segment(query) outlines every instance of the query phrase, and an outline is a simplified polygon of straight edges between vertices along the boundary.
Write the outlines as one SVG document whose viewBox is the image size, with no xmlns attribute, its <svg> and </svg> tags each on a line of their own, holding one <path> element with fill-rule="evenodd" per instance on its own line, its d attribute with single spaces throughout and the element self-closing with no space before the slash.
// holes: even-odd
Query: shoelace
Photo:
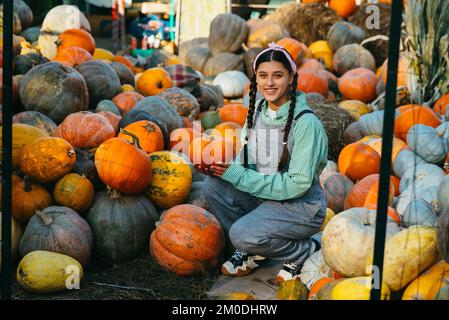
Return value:
<svg viewBox="0 0 449 320">
<path fill-rule="evenodd" d="M 290 263 L 285 263 L 284 266 L 286 268 L 288 268 L 293 271 L 297 271 L 298 270 L 298 266 L 296 264 Z"/>
<path fill-rule="evenodd" d="M 238 261 L 242 259 L 245 255 L 245 253 L 239 251 L 235 251 L 231 258 L 231 260 L 236 261 Z"/>
</svg>

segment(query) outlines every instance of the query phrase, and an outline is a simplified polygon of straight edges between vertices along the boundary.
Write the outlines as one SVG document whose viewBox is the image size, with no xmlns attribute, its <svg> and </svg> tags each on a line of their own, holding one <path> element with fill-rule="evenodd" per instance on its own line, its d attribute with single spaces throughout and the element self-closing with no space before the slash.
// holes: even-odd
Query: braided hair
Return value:
<svg viewBox="0 0 449 320">
<path fill-rule="evenodd" d="M 287 70 L 291 73 L 292 72 L 292 68 L 284 53 L 273 50 L 274 51 L 269 51 L 261 55 L 256 62 L 256 70 L 251 78 L 249 96 L 250 97 L 249 104 L 249 108 L 246 121 L 247 122 L 247 126 L 244 149 L 245 155 L 245 167 L 247 164 L 247 144 L 249 140 L 249 136 L 250 132 L 253 127 L 254 115 L 257 112 L 256 107 L 257 85 L 256 78 L 256 72 L 259 65 L 264 62 L 275 61 L 282 63 Z M 278 166 L 278 171 L 282 171 L 286 165 L 287 159 L 287 143 L 293 120 L 296 101 L 296 91 L 298 75 L 299 74 L 295 73 L 290 89 L 290 97 L 291 103 L 289 108 L 289 112 L 286 125 L 284 126 L 283 147 L 282 154 Z"/>
</svg>

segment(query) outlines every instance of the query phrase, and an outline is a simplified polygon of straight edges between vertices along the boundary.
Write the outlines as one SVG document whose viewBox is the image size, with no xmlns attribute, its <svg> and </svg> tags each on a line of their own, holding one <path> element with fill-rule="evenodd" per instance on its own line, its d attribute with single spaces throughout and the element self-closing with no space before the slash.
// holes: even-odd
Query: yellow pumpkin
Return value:
<svg viewBox="0 0 449 320">
<path fill-rule="evenodd" d="M 409 284 L 403 294 L 402 300 L 428 300 L 430 290 L 435 283 L 441 280 L 444 276 L 444 274 L 449 272 L 449 264 L 442 260 L 429 268 L 423 273 Z"/>
<path fill-rule="evenodd" d="M 18 169 L 23 148 L 39 138 L 46 137 L 50 136 L 46 131 L 29 125 L 18 123 L 14 123 L 12 126 L 12 163 L 13 169 Z M 2 128 L 0 125 L 0 158 L 2 155 Z"/>
<path fill-rule="evenodd" d="M 16 275 L 17 281 L 21 287 L 27 291 L 35 293 L 50 293 L 67 289 L 72 285 L 76 285 L 77 280 L 81 281 L 84 274 L 83 269 L 80 263 L 74 259 L 66 255 L 47 251 L 32 251 L 23 257 L 18 266 Z"/>
<path fill-rule="evenodd" d="M 442 277 L 438 278 L 432 286 L 429 291 L 428 298 L 428 300 L 449 300 L 449 272 L 446 272 Z"/>
<path fill-rule="evenodd" d="M 297 278 L 295 279 L 289 280 L 282 282 L 277 292 L 277 300 L 307 300 L 308 295 L 308 291 L 305 285 Z"/>
<path fill-rule="evenodd" d="M 338 105 L 338 107 L 347 111 L 358 121 L 360 117 L 364 114 L 371 112 L 371 109 L 366 104 L 361 101 L 357 100 L 343 100 L 345 101 L 341 101 Z"/>
<path fill-rule="evenodd" d="M 321 230 L 322 232 L 325 228 L 327 224 L 335 215 L 334 211 L 332 209 L 328 208 L 326 210 L 326 215 L 325 220 L 321 228 Z"/>
<path fill-rule="evenodd" d="M 383 274 L 383 279 L 388 286 L 393 291 L 398 291 L 406 286 L 422 272 L 435 262 L 438 256 L 436 240 L 436 230 L 432 227 L 417 225 L 403 230 L 396 234 L 387 241 L 385 245 L 384 265 Z M 371 274 L 372 266 L 372 253 L 367 260 L 366 274 Z"/>
<path fill-rule="evenodd" d="M 94 191 L 94 187 L 91 181 L 84 176 L 74 173 L 69 173 L 62 177 L 56 184 L 53 193 L 54 199 L 57 204 L 71 208 L 77 212 L 82 213 L 89 209 L 93 202 L 95 193 Z"/>
<path fill-rule="evenodd" d="M 11 255 L 12 259 L 10 260 L 14 260 L 17 255 L 17 253 L 19 246 L 20 241 L 22 234 L 21 228 L 17 221 L 13 218 L 12 217 L 11 224 Z M 1 272 L 2 251 L 1 240 L 2 242 L 1 231 L 0 234 L 0 270 Z M 2 227 L 2 216 L 0 213 L 0 231 Z"/>
<path fill-rule="evenodd" d="M 122 92 L 131 91 L 135 91 L 135 88 L 131 85 L 127 84 L 123 84 L 125 85 L 122 85 L 121 90 L 122 88 Z"/>
<path fill-rule="evenodd" d="M 312 43 L 309 47 L 309 53 L 310 51 L 312 57 L 318 60 L 323 60 L 325 65 L 327 69 L 332 69 L 333 67 L 333 54 L 332 50 L 327 42 L 323 40 L 319 40 Z"/>
<path fill-rule="evenodd" d="M 152 165 L 152 180 L 145 192 L 146 196 L 152 201 L 152 203 L 161 208 L 167 209 L 179 204 L 183 203 L 189 194 L 192 182 L 192 172 L 189 161 L 181 155 L 170 151 L 157 151 L 159 152 L 154 152 L 149 155 Z"/>
<path fill-rule="evenodd" d="M 336 285 L 331 292 L 331 300 L 370 300 L 370 296 L 372 285 L 372 277 L 356 277 L 343 280 Z M 389 300 L 390 296 L 390 290 L 384 281 L 382 282 L 381 289 L 381 300 Z"/>
<path fill-rule="evenodd" d="M 93 58 L 99 60 L 106 60 L 113 61 L 114 54 L 111 52 L 105 49 L 100 48 L 96 48 L 93 55 Z"/>
</svg>

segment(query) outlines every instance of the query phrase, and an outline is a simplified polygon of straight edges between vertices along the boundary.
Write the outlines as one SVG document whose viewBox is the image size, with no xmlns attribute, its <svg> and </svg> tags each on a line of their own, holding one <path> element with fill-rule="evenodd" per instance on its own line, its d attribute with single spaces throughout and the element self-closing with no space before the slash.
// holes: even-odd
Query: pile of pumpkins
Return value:
<svg viewBox="0 0 449 320">
<path fill-rule="evenodd" d="M 21 258 L 17 271 L 17 281 L 24 289 L 38 293 L 52 292 L 64 289 L 74 265 L 80 278 L 94 255 L 114 263 L 134 259 L 149 249 L 155 260 L 163 267 L 180 275 L 187 275 L 217 267 L 219 255 L 225 245 L 225 237 L 218 220 L 207 210 L 207 204 L 201 196 L 201 180 L 206 177 L 194 169 L 193 162 L 209 165 L 233 156 L 238 147 L 240 130 L 246 118 L 247 108 L 240 104 L 223 106 L 222 90 L 201 83 L 201 78 L 193 69 L 177 64 L 143 70 L 136 66 L 130 58 L 113 54 L 96 46 L 87 26 L 80 25 L 70 29 L 44 33 L 34 51 L 16 55 L 14 65 L 18 81 L 12 137 L 13 143 L 12 235 L 12 256 Z M 59 6 L 49 12 L 44 22 L 58 18 L 67 13 L 67 7 Z M 182 79 L 174 74 L 182 73 Z"/>
</svg>

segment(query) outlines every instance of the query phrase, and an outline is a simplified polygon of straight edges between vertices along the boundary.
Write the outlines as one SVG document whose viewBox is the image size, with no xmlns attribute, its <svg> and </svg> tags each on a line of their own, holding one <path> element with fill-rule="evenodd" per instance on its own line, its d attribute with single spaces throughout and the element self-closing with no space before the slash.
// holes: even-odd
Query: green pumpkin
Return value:
<svg viewBox="0 0 449 320">
<path fill-rule="evenodd" d="M 108 111 L 120 116 L 121 116 L 121 113 L 116 104 L 110 100 L 106 99 L 104 99 L 99 102 L 96 107 L 95 112 Z"/>
<path fill-rule="evenodd" d="M 201 124 L 204 130 L 212 129 L 220 123 L 221 123 L 221 119 L 217 111 L 205 111 L 204 114 L 200 116 L 200 118 Z"/>
</svg>

